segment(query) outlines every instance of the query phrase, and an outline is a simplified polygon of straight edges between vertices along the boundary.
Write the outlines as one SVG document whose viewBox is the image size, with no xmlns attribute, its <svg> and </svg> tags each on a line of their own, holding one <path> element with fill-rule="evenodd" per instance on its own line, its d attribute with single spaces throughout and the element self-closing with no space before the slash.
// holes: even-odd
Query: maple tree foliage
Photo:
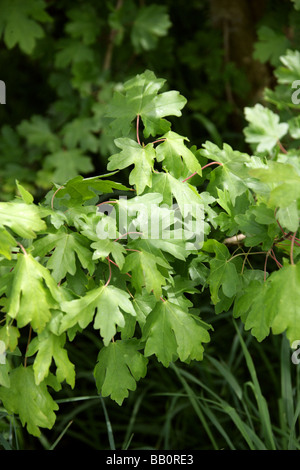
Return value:
<svg viewBox="0 0 300 470">
<path fill-rule="evenodd" d="M 107 110 L 107 116 L 111 119 L 110 132 L 116 134 L 116 146 L 121 150 L 109 159 L 108 170 L 131 169 L 128 186 L 120 185 L 112 180 L 113 173 L 91 178 L 76 177 L 54 187 L 40 204 L 35 204 L 32 195 L 17 181 L 19 196 L 13 201 L 0 204 L 1 260 L 5 272 L 0 281 L 2 316 L 0 336 L 7 349 L 7 362 L 0 366 L 0 398 L 7 410 L 17 414 L 30 433 L 38 437 L 41 427 L 52 428 L 57 408 L 50 389 L 59 390 L 65 380 L 72 388 L 76 386 L 76 364 L 71 363 L 66 348 L 66 341 L 75 341 L 78 333 L 91 325 L 102 342 L 94 372 L 97 391 L 121 404 L 147 373 L 147 363 L 155 358 L 165 367 L 178 360 L 184 362 L 201 361 L 213 330 L 187 296 L 208 287 L 217 314 L 233 307 L 233 317 L 239 317 L 259 342 L 271 333 L 286 333 L 291 343 L 299 337 L 299 301 L 297 295 L 300 279 L 299 267 L 298 210 L 295 199 L 299 199 L 299 156 L 291 149 L 292 166 L 286 162 L 287 154 L 278 151 L 276 137 L 280 137 L 290 128 L 279 123 L 279 116 L 260 106 L 245 111 L 249 124 L 245 131 L 246 138 L 257 146 L 254 156 L 234 151 L 227 143 L 221 148 L 207 141 L 202 149 L 188 148 L 187 139 L 170 130 L 170 124 L 163 117 L 180 115 L 184 101 L 179 92 L 161 92 L 162 81 L 148 71 L 124 84 L 124 92 L 117 92 Z M 23 363 L 15 367 L 9 358 L 18 348 L 18 339 L 26 326 L 31 328 L 31 337 Z M 95 199 L 114 190 L 134 190 L 131 198 L 113 198 L 97 204 Z M 223 238 L 240 234 L 245 235 L 242 243 L 235 250 L 223 243 Z M 200 192 L 192 182 L 195 175 L 208 180 L 207 190 Z M 200 218 L 199 233 L 193 231 L 183 216 L 186 206 L 190 222 Z M 262 267 L 253 269 L 249 260 L 257 252 L 262 255 Z M 151 237 L 151 228 L 164 227 L 169 236 Z M 267 267 L 269 259 L 274 259 L 279 270 L 269 273 Z M 155 141 L 144 144 L 139 130 L 144 125 L 144 138 L 154 137 Z M 132 132 L 136 135 L 136 140 L 119 136 Z M 258 127 L 252 113 L 261 113 Z M 185 264 L 180 274 L 177 267 L 180 260 Z M 118 105 L 125 111 L 123 116 L 117 114 Z M 154 224 L 150 217 L 155 206 Z M 102 210 L 104 205 L 111 208 L 111 212 Z M 22 400 L 18 393 L 22 383 Z M 162 162 L 161 170 L 154 168 Z M 217 238 L 210 236 L 219 232 Z"/>
<path fill-rule="evenodd" d="M 42 428 L 52 429 L 59 409 L 55 396 L 64 383 L 76 389 L 76 364 L 69 359 L 67 343 L 76 343 L 77 335 L 89 327 L 101 342 L 93 373 L 97 392 L 121 405 L 147 373 L 149 361 L 158 361 L 164 368 L 176 361 L 188 363 L 201 360 L 214 332 L 199 305 L 193 304 L 191 294 L 208 294 L 216 313 L 231 312 L 258 341 L 263 341 L 268 335 L 285 333 L 291 344 L 300 337 L 299 320 L 300 249 L 299 228 L 300 186 L 299 119 L 296 106 L 282 93 L 282 89 L 266 90 L 265 97 L 278 109 L 270 109 L 260 104 L 245 109 L 245 138 L 253 154 L 242 153 L 228 145 L 207 141 L 199 148 L 190 144 L 188 138 L 172 130 L 171 118 L 181 118 L 187 101 L 179 91 L 166 89 L 167 82 L 150 70 L 145 71 L 114 87 L 104 113 L 95 104 L 95 116 L 106 123 L 114 145 L 107 162 L 107 174 L 86 178 L 77 174 L 90 171 L 90 161 L 83 151 L 98 148 L 92 120 L 81 117 L 64 126 L 60 136 L 68 149 L 63 151 L 59 140 L 46 119 L 34 117 L 20 126 L 20 130 L 32 143 L 45 145 L 46 163 L 42 171 L 52 176 L 53 186 L 41 202 L 36 203 L 33 195 L 16 179 L 17 197 L 10 201 L 0 203 L 0 339 L 4 345 L 6 362 L 0 362 L 0 399 L 7 412 L 16 414 L 29 433 L 39 437 Z M 4 16 L 0 23 L 0 32 L 9 48 L 18 44 L 23 51 L 29 52 L 44 33 L 37 20 L 46 23 L 51 20 L 42 8 L 31 9 L 18 0 L 2 1 Z M 90 46 L 98 35 L 92 7 L 86 11 L 70 10 L 67 31 L 74 41 L 65 39 L 56 58 L 56 65 L 59 69 L 71 64 L 75 77 L 77 56 L 92 64 L 94 56 Z M 153 48 L 170 24 L 163 7 L 142 7 L 135 18 L 131 38 L 135 51 Z M 297 51 L 287 51 L 275 73 L 279 85 L 292 83 L 300 77 Z M 124 170 L 128 171 L 128 184 L 124 185 L 114 180 L 115 175 Z M 10 21 L 23 23 L 27 37 L 10 28 Z M 279 41 L 265 29 L 260 36 L 262 41 Z M 262 58 L 271 51 L 260 44 L 256 52 Z M 26 336 L 27 344 L 26 352 L 19 350 L 19 341 Z M 147 20 L 149 12 L 157 18 L 156 26 Z M 289 120 L 281 112 L 284 106 L 290 110 Z M 285 137 L 290 146 L 283 146 Z M 118 197 L 120 193 L 131 197 Z"/>
</svg>

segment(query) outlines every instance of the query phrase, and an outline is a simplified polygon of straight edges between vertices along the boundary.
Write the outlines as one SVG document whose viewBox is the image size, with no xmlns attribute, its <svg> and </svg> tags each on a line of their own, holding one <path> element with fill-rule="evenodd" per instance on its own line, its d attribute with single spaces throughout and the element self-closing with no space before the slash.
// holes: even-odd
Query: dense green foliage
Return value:
<svg viewBox="0 0 300 470">
<path fill-rule="evenodd" d="M 87 411 L 101 400 L 111 449 L 115 446 L 106 408 L 121 417 L 117 447 L 202 448 L 299 449 L 297 397 L 299 392 L 298 369 L 291 362 L 292 347 L 300 340 L 300 251 L 299 224 L 300 196 L 300 133 L 298 93 L 300 78 L 299 2 L 279 2 L 274 9 L 265 1 L 265 10 L 254 24 L 257 40 L 253 45 L 253 64 L 263 67 L 265 80 L 257 84 L 237 60 L 231 60 L 231 50 L 226 40 L 228 17 L 219 31 L 218 20 L 207 1 L 195 1 L 175 11 L 172 2 L 155 3 L 121 2 L 58 2 L 0 0 L 1 76 L 7 86 L 7 103 L 0 110 L 3 121 L 0 142 L 0 276 L 0 394 L 3 432 L 0 443 L 5 449 L 37 442 L 50 449 L 51 429 L 71 433 L 69 415 L 77 416 L 78 409 L 62 411 L 63 403 L 85 400 Z M 154 393 L 168 396 L 166 419 L 157 433 L 158 421 L 153 426 L 153 435 L 159 435 L 159 442 L 135 439 L 135 420 L 143 400 L 147 402 L 144 418 L 152 414 Z M 273 418 L 257 376 L 248 345 L 254 345 L 253 357 L 262 358 L 271 379 L 266 380 L 267 396 L 272 386 L 280 394 L 278 418 Z M 176 429 L 185 429 L 190 419 L 200 421 L 203 444 L 180 435 L 171 436 L 171 421 L 176 420 Z M 90 417 L 79 426 L 87 432 L 96 431 L 93 440 L 75 431 L 73 437 L 96 448 L 100 424 Z M 184 41 L 179 41 L 176 32 L 184 17 L 193 23 L 184 29 Z M 202 18 L 203 29 L 193 29 L 195 12 Z M 274 377 L 272 360 L 277 362 L 282 378 Z M 180 414 L 188 408 L 186 422 Z M 248 387 L 254 392 L 255 400 L 250 397 Z"/>
</svg>

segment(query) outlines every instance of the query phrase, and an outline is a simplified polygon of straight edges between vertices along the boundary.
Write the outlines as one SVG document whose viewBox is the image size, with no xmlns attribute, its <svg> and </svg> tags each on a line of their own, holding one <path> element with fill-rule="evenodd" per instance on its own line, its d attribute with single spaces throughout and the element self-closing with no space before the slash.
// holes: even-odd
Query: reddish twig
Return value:
<svg viewBox="0 0 300 470">
<path fill-rule="evenodd" d="M 60 190 L 64 188 L 64 186 L 62 186 L 58 188 L 54 193 L 51 199 L 51 209 L 55 208 L 54 207 L 54 199 L 56 195 Z"/>
<path fill-rule="evenodd" d="M 136 126 L 136 135 L 138 144 L 141 145 L 140 139 L 139 136 L 139 120 L 140 116 L 138 113 L 137 117 Z"/>
<path fill-rule="evenodd" d="M 123 237 L 129 234 L 139 234 L 143 235 L 143 233 L 141 232 L 137 232 L 133 231 L 131 232 L 126 232 L 126 233 L 122 235 L 118 238 L 114 240 L 115 242 L 119 240 Z"/>
<path fill-rule="evenodd" d="M 213 161 L 215 162 L 211 162 L 202 167 L 201 170 L 202 170 L 214 164 L 216 164 L 220 166 L 223 166 L 223 164 L 219 162 Z M 197 174 L 197 172 L 194 173 L 182 181 L 183 182 L 187 181 L 188 180 Z"/>
<path fill-rule="evenodd" d="M 290 256 L 290 260 L 292 265 L 294 265 L 293 253 L 295 241 L 296 232 L 295 232 L 292 237 L 291 240 Z"/>
<path fill-rule="evenodd" d="M 111 264 L 111 261 L 108 257 L 107 260 L 108 258 L 109 268 L 109 277 L 107 281 L 108 282 L 106 282 L 104 287 L 107 287 L 109 285 L 111 278 L 112 272 L 110 262 Z"/>
<path fill-rule="evenodd" d="M 288 153 L 286 149 L 284 147 L 280 141 L 279 139 L 277 142 L 281 151 L 282 151 L 282 153 L 286 154 Z"/>
</svg>

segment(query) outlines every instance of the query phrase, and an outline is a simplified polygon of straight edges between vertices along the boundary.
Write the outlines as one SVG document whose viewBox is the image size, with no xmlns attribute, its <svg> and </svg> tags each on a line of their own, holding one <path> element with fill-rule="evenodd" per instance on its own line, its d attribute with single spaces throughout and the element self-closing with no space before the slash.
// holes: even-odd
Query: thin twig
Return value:
<svg viewBox="0 0 300 470">
<path fill-rule="evenodd" d="M 138 144 L 141 145 L 140 139 L 139 136 L 139 120 L 140 116 L 141 115 L 137 114 L 136 127 L 136 135 Z"/>
<path fill-rule="evenodd" d="M 216 161 L 212 162 L 211 162 L 202 167 L 201 170 L 202 170 L 214 164 L 216 164 L 220 166 L 223 166 L 223 164 L 219 162 L 214 162 Z M 188 180 L 197 174 L 197 172 L 194 173 L 182 181 L 183 182 L 187 181 Z"/>
<path fill-rule="evenodd" d="M 295 232 L 292 237 L 291 240 L 290 256 L 290 260 L 292 265 L 294 265 L 293 253 L 295 241 L 296 232 Z"/>
<path fill-rule="evenodd" d="M 104 60 L 103 67 L 103 69 L 106 73 L 111 67 L 112 57 L 114 46 L 115 37 L 116 37 L 118 31 L 116 29 L 112 29 L 110 32 L 108 40 L 108 44 Z M 115 9 L 115 11 L 117 11 L 122 7 L 123 1 L 124 0 L 118 0 Z"/>
<path fill-rule="evenodd" d="M 27 255 L 27 253 L 24 247 L 21 243 L 17 242 L 23 252 L 24 255 Z"/>
<path fill-rule="evenodd" d="M 30 326 L 29 333 L 27 343 L 25 355 L 24 364 L 24 368 L 28 367 L 27 366 L 27 356 L 26 356 L 30 342 L 31 341 L 32 329 L 31 324 Z"/>
<path fill-rule="evenodd" d="M 112 272 L 110 262 L 111 264 L 111 260 L 109 259 L 108 258 L 109 266 L 109 277 L 104 287 L 107 287 L 109 285 L 111 278 Z"/>
<path fill-rule="evenodd" d="M 281 151 L 282 151 L 282 153 L 286 154 L 288 153 L 286 149 L 285 149 L 279 139 L 277 142 Z"/>
<path fill-rule="evenodd" d="M 54 193 L 51 199 L 51 209 L 55 208 L 54 207 L 54 199 L 56 195 L 60 190 L 64 188 L 64 186 L 62 186 L 58 188 Z"/>
</svg>

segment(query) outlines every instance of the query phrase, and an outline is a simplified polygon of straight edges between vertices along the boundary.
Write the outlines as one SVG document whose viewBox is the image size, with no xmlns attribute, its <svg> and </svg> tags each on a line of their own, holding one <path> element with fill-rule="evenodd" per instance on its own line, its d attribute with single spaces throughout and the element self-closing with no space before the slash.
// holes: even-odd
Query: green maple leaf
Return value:
<svg viewBox="0 0 300 470">
<path fill-rule="evenodd" d="M 30 342 L 26 355 L 29 357 L 37 353 L 33 366 L 35 381 L 38 386 L 48 375 L 50 367 L 53 359 L 57 367 L 56 374 L 58 381 L 61 382 L 64 380 L 73 388 L 75 383 L 75 373 L 74 366 L 69 360 L 67 351 L 64 348 L 66 337 L 65 333 L 59 336 L 55 335 L 46 329 Z"/>
<path fill-rule="evenodd" d="M 92 260 L 92 253 L 89 248 L 89 243 L 83 235 L 72 232 L 67 232 L 63 227 L 54 233 L 49 233 L 44 237 L 39 239 L 34 245 L 34 255 L 42 257 L 54 250 L 48 260 L 46 265 L 52 272 L 53 278 L 58 282 L 65 278 L 66 274 L 69 273 L 74 276 L 76 272 L 76 254 L 83 268 L 87 269 L 92 276 L 95 266 Z"/>
<path fill-rule="evenodd" d="M 97 192 L 108 193 L 112 193 L 114 189 L 127 191 L 129 188 L 120 183 L 114 181 L 102 179 L 115 173 L 110 173 L 108 174 L 95 177 L 87 178 L 83 178 L 83 176 L 79 175 L 67 181 L 63 188 L 56 194 L 56 199 L 60 199 L 67 195 L 70 197 L 70 204 L 74 205 L 82 203 L 90 199 L 95 198 Z M 64 200 L 64 203 L 68 204 L 68 202 Z"/>
<path fill-rule="evenodd" d="M 11 249 L 17 245 L 16 241 L 9 232 L 3 228 L 0 227 L 0 254 L 4 256 L 8 259 L 10 260 L 11 258 Z"/>
<path fill-rule="evenodd" d="M 291 1 L 295 4 L 294 5 L 295 10 L 300 10 L 300 0 L 293 0 Z"/>
<path fill-rule="evenodd" d="M 288 123 L 279 123 L 280 119 L 279 116 L 269 109 L 257 103 L 253 108 L 245 107 L 245 117 L 249 124 L 244 130 L 246 138 L 246 142 L 257 144 L 257 151 L 262 152 L 266 151 L 270 152 L 281 138 L 287 134 L 288 130 Z"/>
<path fill-rule="evenodd" d="M 113 258 L 121 270 L 123 266 L 125 261 L 124 255 L 127 253 L 123 245 L 117 242 L 112 241 L 108 239 L 102 239 L 104 240 L 97 241 L 91 244 L 91 247 L 94 251 L 93 256 L 93 260 L 101 258 L 106 258 L 110 254 L 112 254 Z"/>
<path fill-rule="evenodd" d="M 294 81 L 299 80 L 300 78 L 300 68 L 299 64 L 300 56 L 300 50 L 288 50 L 285 54 L 280 57 L 280 61 L 282 62 L 283 66 L 277 67 L 274 73 L 278 81 L 278 83 L 288 85 L 292 85 Z"/>
<path fill-rule="evenodd" d="M 191 150 L 186 147 L 184 140 L 189 140 L 186 138 L 181 136 L 174 132 L 170 131 L 161 137 L 166 139 L 163 143 L 159 144 L 156 149 L 157 161 L 164 161 L 164 166 L 175 178 L 179 178 L 183 174 L 185 167 L 192 173 L 197 172 L 200 176 L 202 173 L 201 166 L 197 159 Z"/>
<path fill-rule="evenodd" d="M 258 60 L 263 63 L 269 61 L 273 66 L 277 66 L 280 62 L 280 56 L 284 54 L 290 45 L 290 42 L 284 34 L 276 32 L 267 26 L 261 26 L 258 30 L 258 42 L 255 43 L 254 48 L 253 58 Z"/>
<path fill-rule="evenodd" d="M 283 266 L 279 271 L 271 273 L 266 282 L 252 281 L 244 292 L 238 296 L 235 302 L 233 313 L 235 317 L 240 317 L 245 325 L 245 329 L 251 331 L 258 341 L 262 341 L 269 333 L 271 328 L 274 334 L 280 334 L 286 331 L 286 334 L 291 344 L 300 337 L 300 297 L 299 293 L 300 277 L 300 264 Z"/>
<path fill-rule="evenodd" d="M 164 268 L 171 269 L 170 265 L 162 258 L 159 257 L 145 251 L 137 252 L 130 253 L 125 259 L 125 262 L 122 271 L 125 272 L 132 272 L 132 284 L 139 293 L 145 285 L 147 293 L 153 292 L 157 300 L 162 294 L 162 285 L 166 285 L 166 278 L 161 273 L 158 267 L 160 266 Z"/>
<path fill-rule="evenodd" d="M 0 227 L 4 226 L 8 227 L 20 237 L 30 239 L 36 238 L 36 232 L 38 232 L 46 229 L 46 223 L 40 218 L 44 215 L 42 209 L 35 205 L 16 202 L 7 202 L 5 203 L 0 203 Z M 12 243 L 12 238 L 3 235 L 8 243 Z"/>
<path fill-rule="evenodd" d="M 143 50 L 150 50 L 156 47 L 159 37 L 166 36 L 168 29 L 172 26 L 169 17 L 166 11 L 166 7 L 158 5 L 151 5 L 140 8 L 134 21 L 131 33 L 131 40 L 136 52 L 140 52 Z"/>
<path fill-rule="evenodd" d="M 209 341 L 209 334 L 198 319 L 190 314 L 180 306 L 168 301 L 158 302 L 152 311 L 147 317 L 143 330 L 143 334 L 142 341 L 145 341 L 145 356 L 156 355 L 158 360 L 167 368 L 170 363 L 178 358 L 184 362 L 188 362 L 192 360 L 202 360 L 204 347 L 201 344 Z"/>
<path fill-rule="evenodd" d="M 107 109 L 107 117 L 112 119 L 110 126 L 111 133 L 115 136 L 128 135 L 131 129 L 131 123 L 139 115 L 143 121 L 144 127 L 144 136 L 147 137 L 165 133 L 170 130 L 170 123 L 163 118 L 170 115 L 181 116 L 181 110 L 186 103 L 186 99 L 176 91 L 169 91 L 157 94 L 166 81 L 162 79 L 157 79 L 155 75 L 152 71 L 147 70 L 142 74 L 138 75 L 124 83 L 124 88 L 123 92 L 115 92 L 112 100 Z"/>
<path fill-rule="evenodd" d="M 34 115 L 28 120 L 23 120 L 18 127 L 19 134 L 25 138 L 29 145 L 44 148 L 51 152 L 57 151 L 60 147 L 60 140 L 58 136 L 53 132 L 50 126 L 49 120 L 45 118 L 40 116 Z"/>
<path fill-rule="evenodd" d="M 96 130 L 95 125 L 91 117 L 81 117 L 73 120 L 65 125 L 62 130 L 63 140 L 64 143 L 68 149 L 72 149 L 78 146 L 82 149 L 86 151 L 97 152 L 99 144 L 99 140 L 93 133 L 94 130 Z"/>
<path fill-rule="evenodd" d="M 251 161 L 250 157 L 246 154 L 234 150 L 228 144 L 224 144 L 222 149 L 208 140 L 203 146 L 203 149 L 200 151 L 201 155 L 207 158 L 218 162 L 222 164 L 222 166 L 217 166 L 210 172 L 210 182 L 207 189 L 212 195 L 216 195 L 218 188 L 229 192 L 233 206 L 235 203 L 236 198 L 246 192 L 254 183 L 254 178 L 250 178 L 247 166 Z"/>
<path fill-rule="evenodd" d="M 268 296 L 268 284 L 257 280 L 254 280 L 239 294 L 235 300 L 233 314 L 235 318 L 241 317 L 241 319 L 245 325 L 245 330 L 251 330 L 252 335 L 255 336 L 258 341 L 262 341 L 269 333 L 271 324 L 274 317 L 275 311 L 272 307 L 273 299 Z"/>
<path fill-rule="evenodd" d="M 128 293 L 114 286 L 109 285 L 97 288 L 90 291 L 83 297 L 73 300 L 61 303 L 62 310 L 67 313 L 62 318 L 59 332 L 61 333 L 78 323 L 80 327 L 84 328 L 92 321 L 96 308 L 97 310 L 94 322 L 94 329 L 100 329 L 100 333 L 103 338 L 104 345 L 107 346 L 116 333 L 116 324 L 121 328 L 125 326 L 125 318 L 121 310 L 135 316 L 135 311 L 129 299 L 130 297 Z"/>
<path fill-rule="evenodd" d="M 119 138 L 115 140 L 116 146 L 122 150 L 120 153 L 112 155 L 109 159 L 107 167 L 108 170 L 124 169 L 133 164 L 134 168 L 131 172 L 129 178 L 129 183 L 136 186 L 137 194 L 141 194 L 147 186 L 151 187 L 153 165 L 155 156 L 153 145 L 149 144 L 144 147 L 141 146 L 136 142 L 128 138 Z"/>
<path fill-rule="evenodd" d="M 5 348 L 10 350 L 12 352 L 16 349 L 18 342 L 18 338 L 20 337 L 20 333 L 17 327 L 7 324 L 1 328 L 0 329 L 0 340 L 5 344 Z"/>
<path fill-rule="evenodd" d="M 172 193 L 176 200 L 178 204 L 180 210 L 183 216 L 190 214 L 196 218 L 199 218 L 203 214 L 204 204 L 203 200 L 197 191 L 193 186 L 188 184 L 187 182 L 183 182 L 176 179 L 172 175 L 168 174 L 167 176 L 169 185 Z"/>
<path fill-rule="evenodd" d="M 42 382 L 38 386 L 35 382 L 34 374 L 32 366 L 23 367 L 21 364 L 18 368 L 13 369 L 10 373 L 10 388 L 0 387 L 0 398 L 5 408 L 8 412 L 18 414 L 23 426 L 27 425 L 28 432 L 37 437 L 41 436 L 39 427 L 51 429 L 55 422 L 56 416 L 54 411 L 58 410 L 58 406 L 54 401 L 48 391 L 46 383 Z"/>
<path fill-rule="evenodd" d="M 287 207 L 279 207 L 277 212 L 276 213 L 276 217 L 281 226 L 289 231 L 294 232 L 296 232 L 299 226 L 299 222 L 298 211 L 297 203 L 294 199 Z"/>
<path fill-rule="evenodd" d="M 69 66 L 72 64 L 76 64 L 80 63 L 82 67 L 82 63 L 86 62 L 90 65 L 95 59 L 95 57 L 93 49 L 85 44 L 80 40 L 76 40 L 72 38 L 62 38 L 57 43 L 57 48 L 60 50 L 56 53 L 55 60 L 55 66 L 58 68 L 64 68 Z"/>
<path fill-rule="evenodd" d="M 17 43 L 21 50 L 27 54 L 31 54 L 35 46 L 37 39 L 42 38 L 45 34 L 43 29 L 37 21 L 44 22 L 48 22 L 52 20 L 45 10 L 45 2 L 41 1 L 29 0 L 25 2 L 21 0 L 1 0 L 0 5 L 1 12 L 0 29 L 0 35 L 4 33 L 4 41 L 9 49 L 13 48 Z"/>
<path fill-rule="evenodd" d="M 77 149 L 61 150 L 55 152 L 50 155 L 46 156 L 44 163 L 44 170 L 40 171 L 41 177 L 45 172 L 49 172 L 50 174 L 51 181 L 58 184 L 63 184 L 67 181 L 75 177 L 80 173 L 87 173 L 92 172 L 94 168 L 90 158 L 83 154 L 83 150 L 76 148 Z M 50 178 L 48 176 L 47 180 Z"/>
<path fill-rule="evenodd" d="M 83 44 L 89 45 L 94 43 L 99 34 L 99 28 L 100 20 L 94 7 L 90 4 L 86 4 L 86 5 L 73 8 L 67 11 L 67 15 L 70 20 L 67 23 L 65 29 L 68 34 L 74 38 L 82 38 Z"/>
<path fill-rule="evenodd" d="M 31 323 L 33 329 L 41 332 L 51 317 L 51 309 L 57 308 L 59 303 L 62 299 L 62 295 L 54 280 L 47 269 L 40 264 L 29 254 L 19 254 L 14 269 L 10 274 L 10 282 L 7 291 L 7 298 L 2 300 L 2 302 L 9 317 L 16 318 L 18 327 L 23 327 L 29 323 Z"/>
<path fill-rule="evenodd" d="M 143 328 L 146 321 L 146 319 L 148 315 L 153 309 L 157 301 L 156 300 L 154 296 L 150 293 L 143 292 L 140 294 L 135 295 L 132 301 L 132 303 L 136 313 L 136 319 L 139 324 L 141 328 Z"/>
<path fill-rule="evenodd" d="M 146 375 L 147 367 L 147 360 L 139 351 L 139 343 L 136 338 L 125 340 L 118 340 L 101 349 L 99 354 L 94 372 L 96 383 L 99 393 L 105 397 L 110 395 L 112 399 L 116 401 L 121 406 L 124 399 L 128 397 L 129 390 L 134 391 L 136 388 L 136 382 Z"/>
<path fill-rule="evenodd" d="M 215 257 L 209 261 L 210 263 L 210 273 L 207 280 L 210 288 L 211 296 L 213 303 L 215 304 L 220 300 L 219 295 L 220 286 L 225 296 L 232 297 L 237 293 L 241 285 L 241 278 L 236 269 L 234 262 L 230 261 L 231 255 L 227 247 L 223 244 L 211 239 L 205 242 L 202 249 L 206 251 L 215 253 Z"/>
<path fill-rule="evenodd" d="M 261 244 L 263 250 L 267 250 L 271 248 L 275 237 L 277 233 L 278 227 L 274 215 L 274 211 L 264 205 L 259 205 L 255 206 L 251 206 L 246 210 L 244 214 L 241 213 L 235 216 L 235 220 L 238 225 L 238 230 L 246 236 L 246 238 L 244 242 L 245 246 L 257 246 Z"/>
<path fill-rule="evenodd" d="M 283 226 L 289 230 L 296 231 L 299 225 L 297 202 L 300 198 L 300 177 L 299 172 L 293 165 L 276 161 L 268 162 L 268 168 L 251 169 L 249 173 L 259 180 L 267 184 L 269 188 L 269 193 L 266 197 L 266 202 L 268 206 L 274 210 L 276 209 L 276 217 Z"/>
<path fill-rule="evenodd" d="M 27 204 L 32 204 L 34 200 L 33 196 L 20 184 L 18 180 L 16 180 L 16 185 L 20 194 L 21 197 L 24 203 L 25 202 Z"/>
</svg>

